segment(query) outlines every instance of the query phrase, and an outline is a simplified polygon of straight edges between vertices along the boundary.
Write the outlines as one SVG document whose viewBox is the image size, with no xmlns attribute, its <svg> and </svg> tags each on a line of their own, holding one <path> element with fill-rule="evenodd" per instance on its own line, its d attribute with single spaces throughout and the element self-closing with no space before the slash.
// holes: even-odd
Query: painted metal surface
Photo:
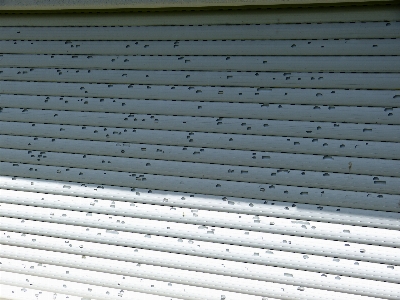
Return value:
<svg viewBox="0 0 400 300">
<path fill-rule="evenodd" d="M 262 86 L 272 88 L 278 87 L 297 88 L 339 88 L 344 89 L 348 88 L 357 89 L 396 89 L 400 80 L 400 76 L 396 73 L 360 74 L 344 74 L 336 73 L 336 74 L 316 72 L 312 73 L 258 72 L 219 72 L 215 71 L 211 72 L 205 71 L 171 71 L 119 70 L 117 71 L 111 70 L 59 69 L 5 68 L 0 69 L 1 75 L 1 79 L 13 81 L 33 81 L 40 77 L 42 81 L 51 82 L 57 81 L 68 82 L 123 84 L 128 84 L 132 82 L 139 84 L 162 85 L 193 85 L 198 86 L 211 85 L 226 86 L 233 87 L 238 86 L 245 87 Z"/>
<path fill-rule="evenodd" d="M 288 104 L 301 104 L 337 106 L 366 106 L 379 107 L 383 109 L 399 106 L 400 92 L 396 90 L 332 89 L 284 88 L 252 87 L 201 86 L 158 85 L 120 84 L 97 84 L 50 82 L 1 81 L 0 90 L 3 94 L 26 95 L 40 95 L 45 106 L 52 96 L 68 105 L 71 96 L 81 99 L 84 105 L 86 100 L 81 98 L 96 98 L 99 104 L 105 102 L 104 98 L 113 98 L 113 102 L 121 98 L 126 99 L 145 100 L 158 99 L 163 100 L 217 102 L 259 103 L 260 107 L 264 104 L 275 104 L 279 105 Z M 1 97 L 9 98 L 9 95 L 2 95 Z"/>
<path fill-rule="evenodd" d="M 183 9 L 168 11 L 148 11 L 143 15 L 143 11 L 117 12 L 108 12 L 107 14 L 95 13 L 90 14 L 70 13 L 57 14 L 46 12 L 37 12 L 32 14 L 12 12 L 5 12 L 1 14 L 2 26 L 52 26 L 56 27 L 71 26 L 98 26 L 99 23 L 105 26 L 130 26 L 171 25 L 219 25 L 223 24 L 228 25 L 251 24 L 283 24 L 337 22 L 374 22 L 378 20 L 391 21 L 400 21 L 399 17 L 400 7 L 392 1 L 382 3 L 382 5 L 361 5 L 331 6 L 327 9 L 323 7 L 313 6 L 302 9 L 288 7 L 284 9 L 273 9 L 271 8 L 260 10 L 256 8 L 246 7 L 246 9 L 235 9 L 229 8 L 229 13 L 224 10 L 195 10 Z"/>
<path fill-rule="evenodd" d="M 337 155 L 344 157 L 364 157 L 384 159 L 397 159 L 400 148 L 399 143 L 385 142 L 385 147 L 378 141 L 372 141 L 367 137 L 372 131 L 369 124 L 353 134 L 360 136 L 359 140 L 324 138 L 320 135 L 308 137 L 285 137 L 273 135 L 269 136 L 232 134 L 223 132 L 222 133 L 166 130 L 148 129 L 132 129 L 116 127 L 61 125 L 36 123 L 3 122 L 1 122 L 0 133 L 5 134 L 29 136 L 33 139 L 48 138 L 54 139 L 59 138 L 76 139 L 77 135 L 83 140 L 106 141 L 115 142 L 116 147 L 120 146 L 129 147 L 129 144 L 153 144 L 152 141 L 157 140 L 156 145 L 167 145 L 182 146 L 182 151 L 187 151 L 188 147 L 192 147 L 209 148 L 235 149 L 246 150 L 260 154 L 264 151 L 309 154 L 328 156 Z M 310 128 L 311 133 L 306 133 L 302 136 L 308 136 L 317 128 L 314 126 Z M 338 126 L 328 123 L 332 129 Z M 352 163 L 346 167 L 352 169 Z M 29 146 L 29 142 L 25 145 Z"/>
<path fill-rule="evenodd" d="M 289 56 L 298 55 L 311 56 L 342 55 L 368 56 L 373 55 L 399 55 L 400 51 L 399 49 L 400 43 L 399 39 L 360 39 L 294 40 L 230 40 L 202 41 L 198 40 L 162 41 L 55 41 L 0 40 L 0 47 L 5 53 L 22 54 L 64 54 L 87 55 L 87 60 L 93 55 L 199 55 L 219 55 L 223 56 L 240 55 L 285 55 Z"/>
<path fill-rule="evenodd" d="M 399 24 L 395 5 L 372 10 L 368 7 L 287 9 L 277 11 L 193 12 L 191 20 L 189 12 L 131 13 L 92 15 L 83 21 L 79 14 L 62 14 L 57 24 L 50 15 L 40 21 L 36 15 L 17 16 L 13 21 L 4 14 L 0 30 L 0 242 L 1 296 L 8 299 L 213 299 L 399 299 L 400 269 L 400 111 Z"/>
<path fill-rule="evenodd" d="M 207 149 L 194 147 L 183 147 L 167 145 L 136 144 L 124 143 L 115 143 L 103 141 L 76 140 L 57 138 L 56 139 L 43 137 L 39 138 L 24 136 L 0 135 L 0 143 L 3 148 L 28 150 L 26 154 L 37 155 L 38 160 L 46 153 L 40 153 L 46 151 L 81 154 L 89 155 L 118 156 L 118 157 L 172 161 L 193 162 L 238 166 L 273 168 L 277 174 L 287 172 L 289 168 L 297 170 L 343 173 L 351 174 L 381 176 L 396 176 L 400 167 L 399 160 L 359 158 L 355 157 L 349 158 L 338 156 L 315 155 L 294 153 L 267 152 L 265 151 L 259 152 L 211 148 Z M 235 157 L 234 162 L 229 156 Z"/>
<path fill-rule="evenodd" d="M 4 189 L 29 192 L 35 192 L 37 198 L 44 198 L 44 194 L 51 194 L 45 197 L 62 197 L 62 195 L 78 197 L 78 201 L 83 197 L 128 202 L 148 204 L 197 209 L 204 209 L 212 211 L 240 213 L 251 215 L 301 219 L 305 219 L 330 223 L 354 225 L 379 228 L 396 229 L 399 225 L 398 214 L 385 211 L 356 209 L 334 206 L 326 206 L 322 208 L 318 205 L 273 201 L 229 197 L 216 197 L 212 195 L 200 194 L 195 194 L 157 190 L 139 189 L 141 188 L 116 187 L 104 185 L 100 186 L 95 184 L 82 184 L 70 182 L 36 179 L 33 183 L 32 179 L 5 176 L 1 176 L 0 186 Z M 29 199 L 35 200 L 32 194 Z M 15 194 L 12 199 L 17 199 Z"/>
<path fill-rule="evenodd" d="M 138 56 L 126 55 L 122 56 L 106 55 L 94 55 L 89 59 L 84 55 L 51 55 L 45 54 L 41 55 L 23 54 L 0 54 L 0 67 L 29 68 L 29 72 L 18 70 L 16 72 L 22 71 L 17 78 L 31 73 L 30 68 L 68 68 L 79 69 L 84 68 L 91 71 L 108 69 L 139 70 L 197 70 L 220 71 L 252 71 L 257 70 L 260 72 L 280 72 L 284 71 L 293 72 L 383 72 L 381 73 L 397 72 L 400 64 L 396 56 L 369 57 L 368 60 L 360 56 L 333 56 L 329 57 L 323 56 L 305 56 L 300 60 L 295 56 L 230 56 L 229 58 L 222 56 Z"/>
<path fill-rule="evenodd" d="M 342 23 L 298 24 L 238 25 L 178 26 L 164 26 L 160 27 L 156 26 L 132 26 L 119 28 L 113 27 L 106 27 L 100 31 L 95 27 L 64 27 L 60 28 L 44 27 L 37 28 L 29 27 L 0 27 L 0 40 L 12 40 L 16 38 L 20 40 L 59 40 L 63 41 L 67 40 L 72 45 L 71 41 L 106 40 L 125 41 L 134 40 L 138 41 L 157 40 L 269 40 L 316 39 L 349 39 L 400 38 L 400 22 L 360 22 L 358 23 Z"/>
</svg>

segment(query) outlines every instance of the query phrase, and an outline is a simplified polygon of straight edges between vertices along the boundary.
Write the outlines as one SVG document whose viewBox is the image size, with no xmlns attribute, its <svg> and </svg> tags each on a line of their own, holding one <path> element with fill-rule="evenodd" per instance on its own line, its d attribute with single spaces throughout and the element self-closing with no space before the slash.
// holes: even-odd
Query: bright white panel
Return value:
<svg viewBox="0 0 400 300">
<path fill-rule="evenodd" d="M 387 230 L 371 228 L 367 231 L 362 227 L 336 224 L 257 216 L 200 210 L 196 209 L 174 208 L 159 206 L 93 199 L 65 197 L 61 196 L 53 197 L 46 195 L 32 195 L 25 193 L 17 192 L 17 195 L 8 193 L 7 197 L 1 195 L 2 202 L 0 215 L 9 217 L 84 226 L 167 236 L 173 237 L 190 238 L 223 243 L 260 247 L 265 246 L 265 240 L 274 240 L 273 236 L 264 233 L 273 233 L 278 234 L 355 242 L 381 246 L 400 247 L 400 232 L 396 230 Z M 257 231 L 248 236 L 243 236 L 243 230 Z M 1 193 L 6 195 L 8 190 Z"/>
<path fill-rule="evenodd" d="M 210 211 L 226 212 L 262 216 L 309 220 L 342 224 L 391 229 L 400 229 L 400 219 L 398 213 L 360 209 L 356 209 L 334 206 L 325 206 L 321 210 L 321 206 L 298 203 L 271 201 L 230 197 L 216 197 L 211 195 L 153 190 L 151 194 L 145 189 L 136 188 L 133 192 L 131 188 L 103 185 L 101 189 L 97 184 L 82 184 L 70 182 L 47 180 L 23 178 L 0 176 L 0 188 L 18 191 L 35 192 L 30 194 L 29 201 L 39 201 L 43 198 L 51 200 L 74 199 L 81 201 L 83 197 L 116 201 L 133 203 L 140 208 L 140 203 L 179 208 L 199 209 Z M 25 194 L 12 191 L 2 192 L 4 202 L 10 195 L 15 201 L 22 200 L 28 200 L 20 197 Z M 74 196 L 72 198 L 64 196 Z"/>
<path fill-rule="evenodd" d="M 270 291 L 277 285 L 269 283 L 266 284 L 265 281 L 271 281 L 285 284 L 316 288 L 379 297 L 385 297 L 392 298 L 397 297 L 400 293 L 397 288 L 397 284 L 387 283 L 380 282 L 378 287 L 374 286 L 374 282 L 369 280 L 352 278 L 341 276 L 339 281 L 334 275 L 323 274 L 322 279 L 319 273 L 303 272 L 294 270 L 266 267 L 265 270 L 270 274 L 261 281 L 196 272 L 141 264 L 129 263 L 125 261 L 110 260 L 87 256 L 82 260 L 82 256 L 69 254 L 7 246 L 3 246 L 0 260 L 7 265 L 11 269 L 18 260 L 55 265 L 99 272 L 105 272 L 113 274 L 124 275 L 171 282 L 181 284 L 188 284 L 201 287 L 227 290 L 234 292 L 244 292 L 254 295 L 260 295 L 267 296 L 276 294 Z M 10 258 L 4 260 L 3 257 Z"/>
<path fill-rule="evenodd" d="M 0 295 L 1 299 L 14 300 L 25 300 L 29 299 L 42 300 L 56 300 L 54 299 L 63 300 L 81 300 L 82 298 L 78 296 L 74 296 L 58 293 L 56 293 L 40 290 L 9 285 L 0 284 Z"/>
<path fill-rule="evenodd" d="M 211 257 L 218 258 L 256 263 L 262 263 L 266 256 L 269 256 L 265 248 L 292 252 L 305 253 L 325 256 L 328 254 L 335 257 L 371 262 L 391 264 L 399 264 L 400 260 L 400 251 L 394 248 L 374 246 L 370 245 L 355 243 L 338 242 L 329 240 L 314 239 L 280 235 L 268 234 L 269 241 L 265 242 L 262 248 L 229 245 L 216 243 L 187 239 L 167 237 L 155 235 L 110 230 L 104 229 L 60 224 L 26 220 L 20 220 L 11 218 L 1 217 L 2 229 L 9 231 L 17 231 L 32 234 L 68 238 L 101 243 L 109 243 L 115 245 L 143 248 L 154 250 L 159 250 L 161 244 L 163 251 L 207 257 Z M 249 235 L 251 237 L 252 233 L 243 231 L 242 236 Z"/>
<path fill-rule="evenodd" d="M 240 293 L 196 287 L 180 284 L 134 277 L 117 275 L 103 272 L 88 271 L 69 267 L 63 267 L 52 265 L 36 266 L 34 272 L 30 268 L 26 268 L 26 265 L 35 266 L 35 263 L 20 260 L 2 259 L 2 270 L 1 275 L 5 275 L 10 272 L 17 271 L 25 275 L 20 277 L 27 277 L 26 275 L 37 274 L 53 279 L 56 279 L 58 282 L 69 279 L 79 283 L 90 284 L 94 283 L 98 286 L 110 287 L 115 289 L 119 288 L 158 295 L 170 297 L 178 296 L 180 298 L 191 300 L 200 300 L 204 299 L 211 300 L 229 299 L 236 300 L 242 299 L 259 300 L 265 297 Z M 326 291 L 317 289 L 286 285 L 274 283 L 264 282 L 263 286 L 267 288 L 267 295 L 275 295 L 282 299 L 292 299 L 294 295 L 298 299 L 319 299 L 322 295 L 328 299 L 336 299 L 339 297 L 350 297 L 354 299 L 384 299 L 343 293 Z M 55 283 L 55 289 L 59 286 L 55 281 L 48 280 Z M 68 286 L 69 282 L 65 281 L 63 285 Z M 36 279 L 29 276 L 26 280 Z M 34 280 L 33 286 L 39 286 Z M 12 280 L 6 280 L 7 283 Z"/>
<path fill-rule="evenodd" d="M 20 288 L 42 290 L 53 293 L 53 300 L 54 300 L 54 293 L 57 297 L 60 292 L 62 298 L 64 294 L 80 297 L 78 298 L 87 297 L 102 300 L 131 299 L 144 300 L 178 300 L 182 298 L 174 298 L 161 296 L 145 293 L 140 293 L 127 290 L 123 290 L 119 288 L 113 288 L 89 284 L 78 283 L 65 280 L 60 280 L 30 275 L 23 275 L 19 273 L 0 271 L 0 276 L 2 279 L 2 283 L 6 285 L 16 286 Z"/>
<path fill-rule="evenodd" d="M 167 267 L 237 277 L 239 273 L 241 278 L 263 280 L 272 274 L 270 268 L 274 269 L 278 267 L 284 268 L 290 274 L 305 274 L 300 271 L 304 270 L 321 274 L 321 268 L 328 274 L 358 278 L 363 278 L 380 281 L 384 280 L 389 282 L 400 283 L 400 275 L 398 266 L 356 261 L 322 256 L 300 254 L 276 250 L 266 252 L 267 256 L 264 257 L 262 264 L 249 264 L 245 262 L 238 262 L 230 260 L 197 256 L 195 260 L 189 255 L 138 248 L 131 248 L 70 239 L 66 239 L 5 231 L 3 231 L 0 237 L 2 243 L 8 245 L 68 253 L 79 255 L 86 258 L 92 256 L 110 259 L 118 258 L 119 260 L 151 265 Z M 284 281 L 293 280 L 292 277 L 279 274 Z M 319 282 L 330 278 L 319 275 Z M 296 276 L 296 280 L 304 278 Z M 311 277 L 314 273 L 308 273 Z"/>
</svg>

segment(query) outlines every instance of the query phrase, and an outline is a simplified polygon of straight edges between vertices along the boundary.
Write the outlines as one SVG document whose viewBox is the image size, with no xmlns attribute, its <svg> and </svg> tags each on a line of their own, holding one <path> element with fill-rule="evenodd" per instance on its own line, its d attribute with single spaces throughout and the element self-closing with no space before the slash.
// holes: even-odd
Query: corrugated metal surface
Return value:
<svg viewBox="0 0 400 300">
<path fill-rule="evenodd" d="M 276 11 L 288 20 L 291 11 L 298 23 L 274 21 L 270 10 L 265 12 L 266 21 L 260 22 L 263 12 L 242 13 L 248 24 L 242 26 L 241 13 L 217 12 L 223 17 L 219 25 L 213 12 L 202 12 L 205 22 L 195 13 L 192 23 L 188 11 L 174 23 L 169 13 L 156 25 L 153 12 L 146 27 L 145 18 L 129 21 L 129 13 L 106 15 L 85 19 L 80 15 L 62 15 L 62 25 L 32 16 L 5 17 L 0 30 L 0 107 L 1 297 L 9 299 L 259 299 L 400 299 L 400 117 L 400 25 L 396 6 L 354 9 L 340 20 L 337 9 L 322 9 L 325 22 L 316 22 L 314 9 Z M 92 23 L 85 27 L 69 26 L 75 21 Z"/>
</svg>

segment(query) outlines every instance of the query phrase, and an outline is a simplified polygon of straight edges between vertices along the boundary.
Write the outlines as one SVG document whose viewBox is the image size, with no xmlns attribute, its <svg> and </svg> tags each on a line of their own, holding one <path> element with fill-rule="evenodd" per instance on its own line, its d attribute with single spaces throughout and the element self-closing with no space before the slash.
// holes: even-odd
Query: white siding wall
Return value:
<svg viewBox="0 0 400 300">
<path fill-rule="evenodd" d="M 147 14 L 128 13 L 87 16 L 80 14 L 58 15 L 60 22 L 54 16 L 26 15 L 0 15 L 0 227 L 1 297 L 9 299 L 216 299 L 400 299 L 400 49 L 400 10 L 396 5 L 362 8 L 292 9 L 271 11 L 193 12 Z"/>
</svg>

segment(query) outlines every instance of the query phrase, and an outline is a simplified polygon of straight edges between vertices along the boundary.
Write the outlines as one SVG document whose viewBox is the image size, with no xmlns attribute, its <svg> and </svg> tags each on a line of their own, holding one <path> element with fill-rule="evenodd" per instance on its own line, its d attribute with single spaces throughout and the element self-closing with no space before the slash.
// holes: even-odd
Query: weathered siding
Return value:
<svg viewBox="0 0 400 300">
<path fill-rule="evenodd" d="M 398 6 L 361 7 L 262 10 L 185 12 L 84 14 L 0 15 L 0 134 L 1 296 L 10 299 L 145 299 L 242 300 L 247 299 L 400 299 L 400 265 L 400 107 L 400 16 Z"/>
</svg>

